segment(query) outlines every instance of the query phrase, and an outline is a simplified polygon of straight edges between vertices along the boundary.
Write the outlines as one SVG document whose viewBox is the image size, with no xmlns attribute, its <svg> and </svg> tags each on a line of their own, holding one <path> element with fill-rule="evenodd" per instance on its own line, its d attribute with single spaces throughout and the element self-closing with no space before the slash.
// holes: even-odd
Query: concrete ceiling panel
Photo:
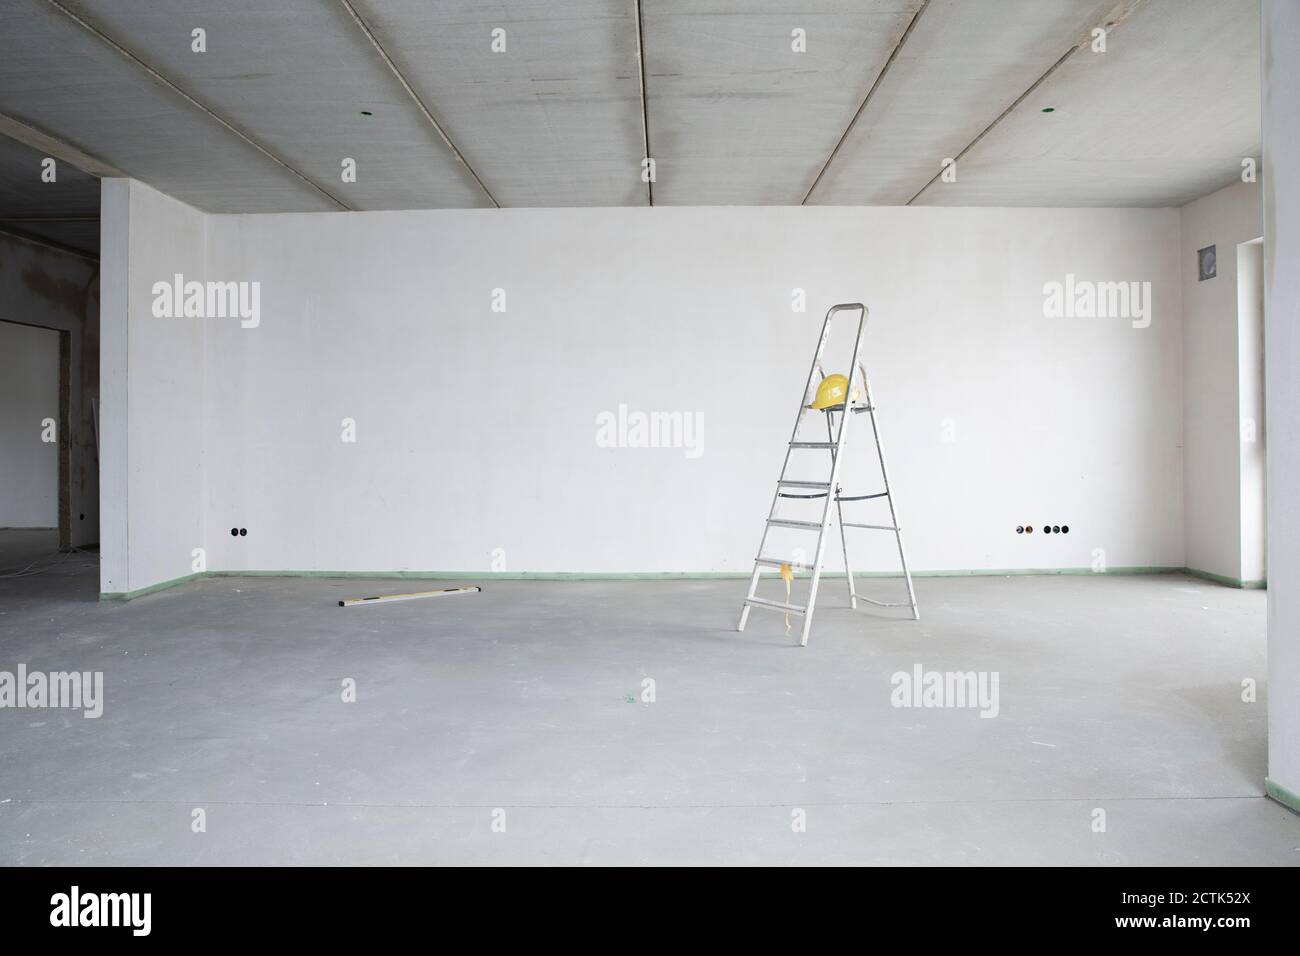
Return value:
<svg viewBox="0 0 1300 956">
<path fill-rule="evenodd" d="M 648 136 L 656 167 L 655 204 L 798 204 L 825 165 L 809 203 L 833 204 L 1072 205 L 1166 205 L 1183 203 L 1235 179 L 1243 157 L 1260 155 L 1258 0 L 714 0 L 644 0 L 642 7 Z M 484 190 L 424 116 L 340 0 L 58 0 L 289 166 L 270 158 L 45 0 L 3 0 L 0 4 L 0 113 L 201 209 L 218 212 L 474 207 L 491 204 Z M 645 151 L 636 0 L 351 0 L 359 15 L 496 200 L 503 206 L 645 205 L 648 191 L 639 174 Z M 81 214 L 91 200 L 93 182 L 61 162 L 59 190 L 42 189 L 25 147 L 0 142 L 0 216 Z M 1127 8 L 1101 53 L 1075 52 L 972 147 L 972 142 L 1110 12 Z M 931 182 L 943 159 L 965 151 L 955 183 Z M 849 124 L 912 22 L 914 27 L 847 136 Z M 207 52 L 191 51 L 191 30 L 205 29 Z M 357 182 L 342 181 L 343 159 L 356 160 Z M 806 53 L 791 49 L 794 30 L 805 32 Z M 497 30 L 503 31 L 505 51 L 492 51 Z"/>
<path fill-rule="evenodd" d="M 93 256 L 98 256 L 100 243 L 100 229 L 98 220 L 87 222 L 51 222 L 25 223 L 0 221 L 0 232 L 29 237 L 38 240 L 46 240 L 56 246 Z"/>
<path fill-rule="evenodd" d="M 149 77 L 120 54 L 41 0 L 9 0 L 0 7 L 0 111 L 107 161 L 129 174 L 196 207 L 213 211 L 307 211 L 339 208 Z"/>
<path fill-rule="evenodd" d="M 633 0 L 449 0 L 433 4 L 423 0 L 357 0 L 357 4 L 383 45 L 422 96 L 467 159 L 503 206 L 618 206 L 647 204 L 647 189 L 640 176 L 644 153 L 635 7 Z M 503 30 L 504 51 L 493 52 L 493 34 Z"/>
<path fill-rule="evenodd" d="M 42 238 L 85 252 L 96 253 L 99 246 L 99 180 L 66 163 L 55 160 L 53 183 L 43 179 L 45 154 L 6 137 L 0 136 L 0 230 Z M 87 221 L 49 221 L 62 219 Z"/>
<path fill-rule="evenodd" d="M 940 169 L 944 159 L 955 156 L 1044 73 L 1115 4 L 1111 0 L 932 0 L 809 201 L 816 204 L 905 205 Z"/>
<path fill-rule="evenodd" d="M 439 208 L 489 205 L 488 199 L 419 111 L 341 3 L 318 0 L 152 0 L 148 3 L 123 3 L 118 0 L 60 0 L 137 54 L 174 82 L 354 209 Z M 191 30 L 205 30 L 206 53 L 193 52 Z M 355 160 L 356 182 L 343 182 L 343 160 Z"/>
<path fill-rule="evenodd" d="M 825 0 L 800 4 L 766 1 L 742 5 L 714 0 L 668 0 L 646 4 L 644 12 L 650 143 L 657 162 L 656 203 L 676 205 L 799 204 L 836 144 L 923 0 Z M 795 52 L 795 30 L 802 30 L 807 49 Z"/>
<path fill-rule="evenodd" d="M 1178 206 L 1230 183 L 1240 175 L 1242 158 L 1261 155 L 1259 24 L 1258 0 L 1146 0 L 1108 36 L 1104 54 L 1085 49 L 1070 58 L 959 163 L 957 183 L 934 183 L 916 200 L 919 205 L 1099 206 Z"/>
<path fill-rule="evenodd" d="M 0 135 L 0 217 L 19 217 L 42 216 L 56 217 L 79 216 L 99 216 L 99 181 L 68 164 L 55 161 L 53 169 L 54 182 L 43 180 L 44 162 L 47 158 L 43 153 Z"/>
</svg>

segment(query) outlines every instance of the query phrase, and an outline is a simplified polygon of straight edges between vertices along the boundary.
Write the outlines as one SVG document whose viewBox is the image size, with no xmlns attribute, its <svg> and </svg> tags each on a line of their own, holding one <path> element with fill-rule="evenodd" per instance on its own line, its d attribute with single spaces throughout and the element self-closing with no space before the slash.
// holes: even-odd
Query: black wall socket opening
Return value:
<svg viewBox="0 0 1300 956">
<path fill-rule="evenodd" d="M 1045 534 L 1067 534 L 1071 531 L 1068 525 L 1043 525 L 1041 531 Z M 1034 529 L 1032 525 L 1016 526 L 1015 531 L 1018 534 L 1032 534 Z"/>
</svg>

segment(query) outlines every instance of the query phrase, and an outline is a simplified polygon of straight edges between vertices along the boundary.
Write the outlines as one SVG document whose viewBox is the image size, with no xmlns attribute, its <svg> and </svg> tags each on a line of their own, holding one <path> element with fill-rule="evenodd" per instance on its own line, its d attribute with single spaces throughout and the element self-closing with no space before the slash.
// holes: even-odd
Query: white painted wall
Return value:
<svg viewBox="0 0 1300 956">
<path fill-rule="evenodd" d="M 129 588 L 129 472 L 127 383 L 129 350 L 130 307 L 128 290 L 131 282 L 130 229 L 131 181 L 124 179 L 101 180 L 100 404 L 99 409 L 100 450 L 100 593 L 126 593 Z"/>
<path fill-rule="evenodd" d="M 1262 184 L 1235 183 L 1181 208 L 1181 241 L 1180 264 L 1182 273 L 1185 442 L 1184 461 L 1186 562 L 1189 567 L 1236 580 L 1243 580 L 1242 547 L 1241 472 L 1244 454 L 1241 430 L 1237 244 L 1258 238 L 1262 233 Z M 1199 282 L 1196 251 L 1210 245 L 1217 245 L 1217 277 Z"/>
<path fill-rule="evenodd" d="M 111 440 L 117 451 L 105 453 L 105 541 L 110 543 L 101 560 L 101 592 L 130 592 L 192 573 L 192 551 L 203 543 L 203 319 L 154 317 L 152 284 L 171 280 L 175 272 L 197 278 L 205 274 L 206 216 L 134 180 L 105 180 L 101 226 L 104 242 L 104 295 L 102 319 L 105 345 L 102 356 L 103 426 L 106 446 Z"/>
<path fill-rule="evenodd" d="M 59 340 L 57 331 L 0 321 L 0 528 L 56 528 L 58 523 L 58 457 L 57 426 L 59 419 Z M 57 427 L 50 433 L 42 423 L 50 419 Z M 53 443 L 42 440 L 45 433 L 55 437 Z"/>
<path fill-rule="evenodd" d="M 1267 471 L 1269 520 L 1273 531 L 1268 540 L 1268 638 L 1269 778 L 1272 785 L 1286 789 L 1292 806 L 1300 810 L 1300 538 L 1294 531 L 1300 524 L 1300 378 L 1295 372 L 1300 356 L 1300 260 L 1300 187 L 1293 172 L 1300 167 L 1300 58 L 1294 54 L 1300 46 L 1300 5 L 1290 0 L 1263 0 L 1263 129 L 1264 149 L 1266 398 L 1269 436 Z"/>
<path fill-rule="evenodd" d="M 76 547 L 98 541 L 98 462 L 95 448 L 91 404 L 98 394 L 98 268 L 95 262 L 0 233 L 0 320 L 70 333 L 69 492 L 71 543 Z M 46 485 L 55 496 L 55 515 L 45 525 L 57 526 L 57 444 L 52 453 L 56 477 Z M 56 346 L 53 385 L 56 397 L 52 415 L 58 419 L 58 363 Z M 0 515 L 0 527 L 6 523 Z"/>
<path fill-rule="evenodd" d="M 213 569 L 488 570 L 499 548 L 510 571 L 747 571 L 751 564 L 823 311 L 833 302 L 862 299 L 872 307 L 868 359 L 913 565 L 921 570 L 1090 567 L 1099 548 L 1109 566 L 1183 566 L 1181 277 L 1178 210 L 841 208 L 660 208 L 652 209 L 437 211 L 210 217 L 209 279 L 261 281 L 262 324 L 243 330 L 235 320 L 206 320 L 206 540 Z M 1045 319 L 1043 285 L 1069 274 L 1089 280 L 1152 282 L 1155 318 L 1145 330 L 1124 319 Z M 597 448 L 596 416 L 620 406 L 703 415 L 703 455 L 691 460 L 682 449 Z M 859 568 L 895 568 L 888 537 L 859 532 Z M 1021 524 L 1068 524 L 1069 536 L 1015 535 Z M 174 552 L 181 502 L 157 528 Z M 357 444 L 339 440 L 344 417 L 357 421 Z M 807 290 L 808 313 L 791 312 L 794 288 Z M 506 291 L 507 313 L 490 310 L 497 287 Z M 132 260 L 139 283 L 171 267 L 144 270 Z M 871 461 L 862 432 L 854 461 Z M 866 473 L 847 488 L 876 490 Z M 178 378 L 157 395 L 177 395 Z"/>
</svg>

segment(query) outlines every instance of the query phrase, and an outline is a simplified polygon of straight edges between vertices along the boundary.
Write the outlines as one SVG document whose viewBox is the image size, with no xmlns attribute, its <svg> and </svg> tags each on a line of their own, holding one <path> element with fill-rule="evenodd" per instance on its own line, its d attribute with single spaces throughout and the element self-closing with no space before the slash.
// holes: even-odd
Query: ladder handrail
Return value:
<svg viewBox="0 0 1300 956">
<path fill-rule="evenodd" d="M 827 534 L 832 516 L 831 507 L 831 498 L 828 494 L 824 507 L 813 566 L 807 607 L 799 645 L 807 646 L 818 590 Z M 855 306 L 861 312 L 851 360 L 845 399 L 846 405 L 852 400 L 854 382 L 861 376 L 859 360 L 866 330 L 868 311 L 861 303 Z M 842 414 L 831 451 L 832 459 L 831 472 L 829 480 L 831 487 L 837 491 L 835 505 L 839 508 L 838 495 L 839 477 L 850 414 Z M 833 306 L 828 310 L 827 325 L 837 312 L 855 308 L 853 305 Z"/>
</svg>

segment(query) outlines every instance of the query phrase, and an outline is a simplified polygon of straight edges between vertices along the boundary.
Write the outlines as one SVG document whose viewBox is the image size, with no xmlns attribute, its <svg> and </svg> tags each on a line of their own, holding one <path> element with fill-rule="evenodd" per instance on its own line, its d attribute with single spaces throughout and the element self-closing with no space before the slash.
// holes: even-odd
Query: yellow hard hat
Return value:
<svg viewBox="0 0 1300 956">
<path fill-rule="evenodd" d="M 820 410 L 845 404 L 845 397 L 848 392 L 849 384 L 847 377 L 841 374 L 832 374 L 825 377 L 818 387 L 815 398 L 809 408 Z M 856 388 L 851 398 L 851 402 L 857 402 L 859 395 Z"/>
</svg>

